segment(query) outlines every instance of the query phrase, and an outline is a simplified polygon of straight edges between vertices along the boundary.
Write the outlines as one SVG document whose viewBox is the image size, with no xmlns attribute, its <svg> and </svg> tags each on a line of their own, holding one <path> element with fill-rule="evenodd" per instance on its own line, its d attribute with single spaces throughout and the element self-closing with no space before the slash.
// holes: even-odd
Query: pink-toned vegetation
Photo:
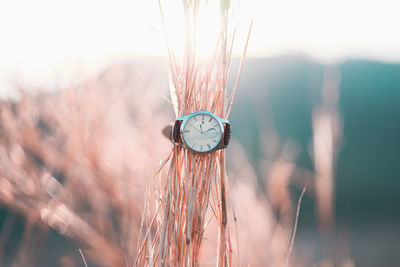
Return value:
<svg viewBox="0 0 400 267">
<path fill-rule="evenodd" d="M 222 12 L 221 36 L 216 44 L 213 56 L 205 59 L 197 56 L 193 42 L 195 36 L 188 36 L 183 56 L 169 49 L 169 71 L 171 102 L 163 97 L 167 85 L 161 90 L 152 87 L 144 77 L 137 76 L 130 84 L 125 81 L 131 78 L 123 67 L 113 66 L 98 77 L 90 79 L 78 86 L 53 92 L 25 93 L 15 102 L 2 101 L 0 107 L 0 202 L 26 217 L 27 227 L 15 265 L 24 266 L 29 265 L 50 228 L 75 241 L 89 261 L 106 266 L 248 266 L 284 266 L 286 262 L 296 263 L 295 253 L 289 253 L 296 208 L 288 186 L 294 183 L 301 190 L 305 185 L 310 196 L 316 195 L 317 206 L 322 225 L 332 225 L 334 164 L 340 133 L 340 126 L 335 103 L 328 102 L 314 112 L 314 161 L 317 175 L 295 165 L 295 150 L 289 145 L 274 141 L 280 153 L 262 163 L 262 177 L 258 177 L 240 144 L 233 141 L 227 155 L 225 149 L 206 155 L 198 155 L 172 144 L 161 135 L 161 129 L 173 118 L 165 114 L 184 115 L 203 108 L 221 117 L 228 118 L 236 88 L 227 88 L 232 33 L 228 28 L 229 8 Z M 194 19 L 198 7 L 195 2 L 184 2 L 186 14 L 189 20 Z M 325 92 L 335 93 L 334 86 L 328 75 Z M 232 168 L 226 169 L 227 158 Z M 264 191 L 259 184 L 267 185 Z"/>
</svg>

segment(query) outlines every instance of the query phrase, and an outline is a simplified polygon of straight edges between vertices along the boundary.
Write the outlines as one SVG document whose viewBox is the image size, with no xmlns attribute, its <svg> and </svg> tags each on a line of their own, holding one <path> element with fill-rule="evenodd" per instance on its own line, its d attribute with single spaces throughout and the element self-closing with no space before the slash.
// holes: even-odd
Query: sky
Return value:
<svg viewBox="0 0 400 267">
<path fill-rule="evenodd" d="M 17 86 L 51 87 L 62 80 L 77 79 L 117 59 L 135 56 L 166 56 L 165 44 L 158 1 L 153 0 L 0 0 L 0 98 L 10 87 Z M 338 0 L 334 1 L 316 0 L 293 1 L 289 0 L 272 1 L 266 0 L 244 0 L 236 3 L 234 24 L 237 28 L 236 40 L 234 51 L 238 56 L 242 51 L 250 21 L 254 23 L 248 50 L 248 57 L 271 57 L 286 54 L 305 54 L 321 62 L 333 62 L 351 58 L 362 58 L 386 61 L 400 61 L 400 36 L 398 28 L 400 24 L 399 8 L 400 4 L 392 0 L 369 1 L 365 0 Z M 168 12 L 173 40 L 179 43 L 179 32 L 172 33 L 181 24 L 173 6 Z M 211 14 L 205 14 L 204 27 L 205 36 L 216 28 Z M 178 0 L 168 0 L 169 4 Z"/>
</svg>

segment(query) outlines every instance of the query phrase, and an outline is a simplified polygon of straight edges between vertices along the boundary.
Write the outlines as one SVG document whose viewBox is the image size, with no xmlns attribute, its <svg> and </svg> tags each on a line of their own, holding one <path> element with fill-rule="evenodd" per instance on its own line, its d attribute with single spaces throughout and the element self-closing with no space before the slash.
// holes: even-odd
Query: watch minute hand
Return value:
<svg viewBox="0 0 400 267">
<path fill-rule="evenodd" d="M 203 132 L 197 128 L 191 123 L 189 122 L 190 125 L 195 129 L 201 133 Z"/>
</svg>

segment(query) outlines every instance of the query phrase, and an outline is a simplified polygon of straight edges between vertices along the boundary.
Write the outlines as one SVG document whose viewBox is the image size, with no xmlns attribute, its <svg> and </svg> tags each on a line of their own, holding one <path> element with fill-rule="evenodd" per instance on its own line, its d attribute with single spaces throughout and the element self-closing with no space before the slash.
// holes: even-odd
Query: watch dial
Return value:
<svg viewBox="0 0 400 267">
<path fill-rule="evenodd" d="M 207 152 L 215 148 L 220 142 L 222 135 L 221 127 L 218 121 L 212 116 L 208 114 L 204 114 L 200 113 L 193 116 L 188 119 L 185 124 L 183 130 L 183 137 L 186 144 L 189 148 L 198 152 Z"/>
</svg>

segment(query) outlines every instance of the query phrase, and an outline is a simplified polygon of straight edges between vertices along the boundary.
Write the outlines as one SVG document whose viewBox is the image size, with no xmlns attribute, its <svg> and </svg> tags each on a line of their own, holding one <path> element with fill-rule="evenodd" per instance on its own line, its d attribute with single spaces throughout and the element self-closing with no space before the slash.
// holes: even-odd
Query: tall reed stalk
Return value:
<svg viewBox="0 0 400 267">
<path fill-rule="evenodd" d="M 219 230 L 216 257 L 217 266 L 233 266 L 235 257 L 233 250 L 229 230 L 231 226 L 227 214 L 228 205 L 227 188 L 226 157 L 225 150 L 216 151 L 209 154 L 201 155 L 175 145 L 169 157 L 169 167 L 163 166 L 156 175 L 159 187 L 155 187 L 159 198 L 157 210 L 157 225 L 153 225 L 154 217 L 147 229 L 146 234 L 140 246 L 136 263 L 139 266 L 199 266 L 201 253 L 202 243 L 207 226 L 212 218 L 217 221 Z M 237 81 L 230 98 L 227 97 L 227 81 L 232 49 L 233 36 L 230 32 L 230 1 L 220 1 L 220 32 L 213 51 L 206 57 L 199 54 L 198 18 L 204 3 L 194 0 L 184 0 L 182 2 L 186 25 L 183 56 L 168 44 L 170 90 L 176 116 L 182 116 L 203 109 L 211 112 L 222 118 L 228 118 L 237 85 Z M 155 235 L 151 241 L 149 232 L 153 226 L 155 230 Z M 160 3 L 161 13 L 164 19 L 163 7 Z M 168 169 L 164 174 L 163 169 Z"/>
</svg>

